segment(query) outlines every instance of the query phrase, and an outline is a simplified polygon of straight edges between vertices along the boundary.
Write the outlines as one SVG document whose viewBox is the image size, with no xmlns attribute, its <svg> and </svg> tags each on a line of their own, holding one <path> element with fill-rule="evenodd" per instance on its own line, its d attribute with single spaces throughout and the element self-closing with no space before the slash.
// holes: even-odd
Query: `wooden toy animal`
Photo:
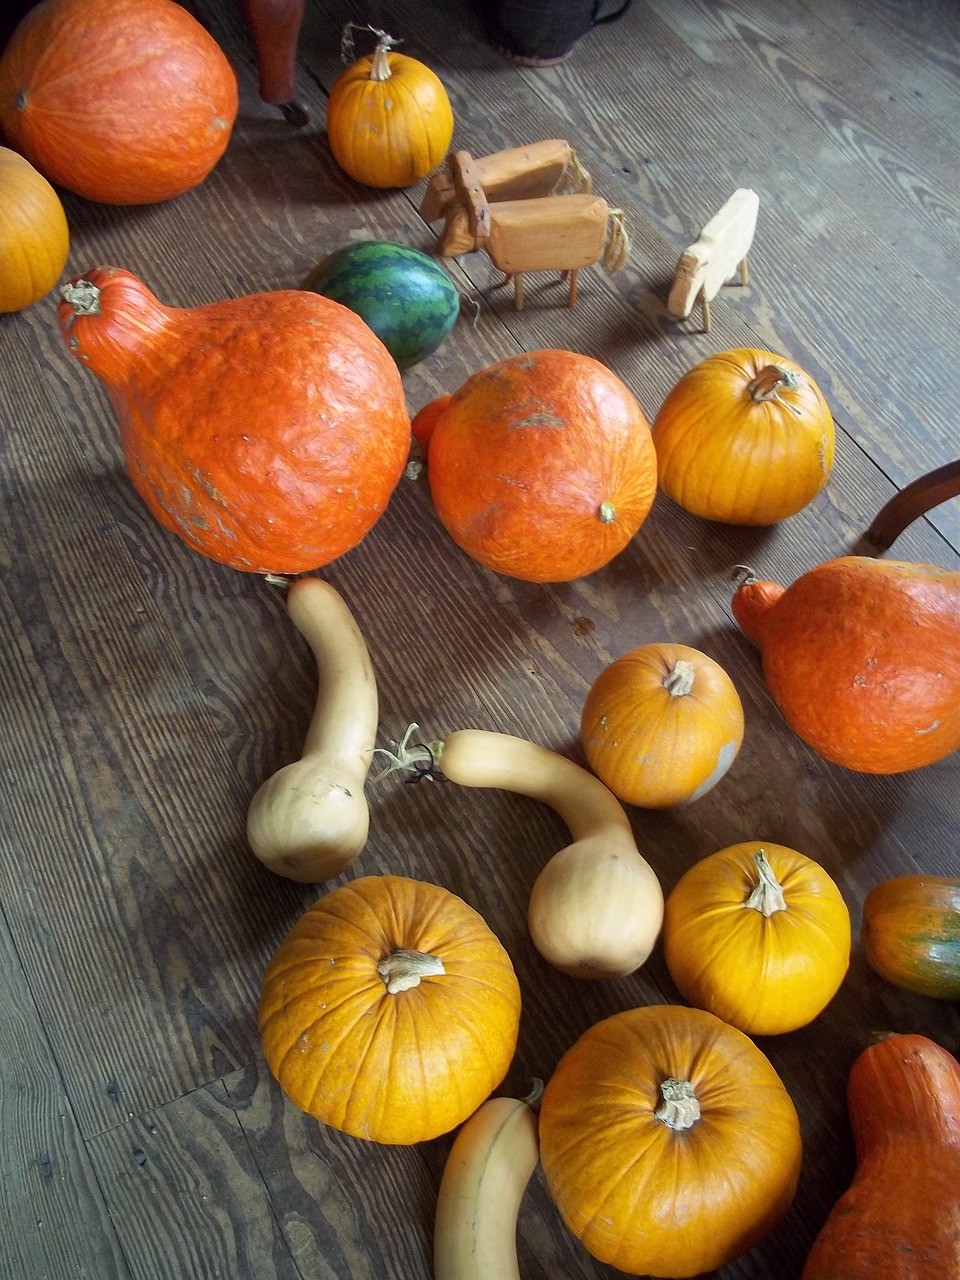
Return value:
<svg viewBox="0 0 960 1280">
<path fill-rule="evenodd" d="M 565 177 L 573 175 L 578 191 L 590 191 L 590 177 L 582 168 L 574 150 L 566 140 L 549 139 L 472 159 L 474 175 L 489 202 L 545 197 L 554 193 Z M 426 222 L 431 223 L 444 216 L 448 208 L 456 199 L 455 185 L 448 165 L 447 169 L 437 172 L 429 181 L 419 212 Z"/>
<path fill-rule="evenodd" d="M 578 270 L 601 261 L 609 274 L 621 268 L 630 250 L 620 210 L 611 210 L 604 198 L 586 193 L 489 201 L 470 154 L 460 150 L 447 157 L 453 195 L 440 184 L 435 188 L 436 202 L 427 206 L 427 214 L 440 207 L 446 222 L 440 244 L 441 255 L 451 257 L 483 248 L 508 280 L 513 280 L 515 309 L 522 310 L 524 302 L 524 272 L 557 269 L 569 281 L 568 306 L 576 305 Z"/>
<path fill-rule="evenodd" d="M 702 230 L 696 242 L 681 254 L 667 301 L 667 311 L 676 319 L 687 319 L 698 302 L 701 309 L 703 332 L 711 330 L 709 303 L 726 281 L 739 271 L 740 284 L 748 284 L 747 254 L 753 242 L 759 206 L 759 197 L 751 189 L 738 189 Z"/>
</svg>

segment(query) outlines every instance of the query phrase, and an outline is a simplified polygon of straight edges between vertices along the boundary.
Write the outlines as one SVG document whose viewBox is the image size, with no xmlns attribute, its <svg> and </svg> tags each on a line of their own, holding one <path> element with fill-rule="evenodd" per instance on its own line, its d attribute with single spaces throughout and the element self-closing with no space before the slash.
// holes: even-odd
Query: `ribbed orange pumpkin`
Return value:
<svg viewBox="0 0 960 1280">
<path fill-rule="evenodd" d="M 11 143 L 53 183 L 89 199 L 112 204 L 144 204 L 174 197 L 200 184 L 227 148 L 238 107 L 237 76 L 218 44 L 193 16 L 172 0 L 44 0 L 25 15 L 0 58 L 0 125 Z"/>
<path fill-rule="evenodd" d="M 290 1100 L 320 1121 L 354 1136 L 388 1144 L 412 1144 L 444 1134 L 469 1117 L 506 1075 L 515 1049 L 520 1011 L 519 986 L 509 956 L 477 911 L 441 886 L 397 876 L 367 876 L 324 895 L 300 918 L 280 945 L 263 977 L 259 1010 L 260 1033 L 267 1062 Z"/>
<path fill-rule="evenodd" d="M 814 1019 L 836 994 L 849 966 L 851 931 L 849 911 L 835 882 L 819 864 L 797 851 L 771 842 L 749 841 L 728 847 L 697 862 L 680 879 L 666 899 L 663 938 L 665 959 L 673 981 L 684 998 L 751 1035 L 775 1035 L 795 1030 Z"/>
<path fill-rule="evenodd" d="M 44 177 L 24 158 L 10 149 L 0 146 L 0 312 L 15 312 L 30 306 L 48 293 L 58 281 L 66 262 L 69 249 L 69 230 L 63 207 L 57 194 Z"/>
<path fill-rule="evenodd" d="M 705 1011 L 675 1006 L 649 1006 L 616 1014 L 588 1029 L 560 1061 L 543 1094 L 540 1117 L 541 1162 L 547 1185 L 566 1225 L 594 1257 L 631 1275 L 688 1278 L 725 1265 L 754 1246 L 777 1222 L 792 1202 L 801 1165 L 802 1148 L 797 1112 L 773 1066 L 748 1037 Z"/>
<path fill-rule="evenodd" d="M 99 268 L 65 286 L 58 316 L 69 350 L 104 383 L 118 419 L 129 475 L 155 517 L 196 551 L 243 571 L 297 573 L 324 565 L 354 547 L 380 517 L 402 473 L 410 446 L 410 426 L 399 372 L 389 352 L 363 321 L 346 307 L 311 292 L 296 290 L 267 292 L 190 308 L 165 307 L 132 273 L 116 268 Z"/>
<path fill-rule="evenodd" d="M 451 398 L 436 420 L 429 439 L 428 480 L 438 517 L 461 548 L 483 565 L 499 573 L 534 582 L 558 582 L 580 578 L 606 565 L 633 538 L 650 510 L 656 489 L 656 459 L 647 422 L 631 391 L 605 365 L 589 357 L 562 350 L 542 350 L 507 358 L 474 374 Z"/>
<path fill-rule="evenodd" d="M 808 571 L 782 592 L 752 575 L 736 590 L 732 608 L 752 640 L 760 645 L 763 670 L 770 693 L 792 729 L 826 759 L 855 771 L 889 775 L 935 763 L 960 747 L 960 573 L 925 564 L 850 556 L 829 561 Z"/>
<path fill-rule="evenodd" d="M 688 512 L 715 521 L 746 525 L 768 525 L 795 514 L 816 496 L 832 472 L 836 431 L 825 398 L 811 378 L 790 359 L 763 350 L 742 348 L 713 354 L 685 374 L 668 394 L 653 423 L 661 490 Z"/>
<path fill-rule="evenodd" d="M 444 159 L 452 138 L 454 123 L 450 101 L 442 82 L 430 68 L 417 60 L 390 50 L 395 41 L 380 32 L 374 54 L 359 59 L 342 72 L 332 87 L 327 106 L 327 133 L 331 150 L 338 164 L 356 181 L 378 188 L 407 187 L 429 174 Z"/>
<path fill-rule="evenodd" d="M 741 700 L 727 672 L 713 659 L 693 647 L 672 643 L 654 643 L 636 648 L 608 665 L 594 682 L 585 701 L 581 717 L 581 742 L 590 767 L 622 802 L 648 808 L 663 808 L 697 800 L 715 786 L 737 758 L 745 729 Z"/>
</svg>

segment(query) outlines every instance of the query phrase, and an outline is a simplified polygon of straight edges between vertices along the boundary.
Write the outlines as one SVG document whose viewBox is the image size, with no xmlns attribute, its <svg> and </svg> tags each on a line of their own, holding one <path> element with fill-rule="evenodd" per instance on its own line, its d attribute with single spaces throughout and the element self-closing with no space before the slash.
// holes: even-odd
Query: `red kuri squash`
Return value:
<svg viewBox="0 0 960 1280">
<path fill-rule="evenodd" d="M 410 445 L 410 427 L 400 375 L 390 353 L 358 316 L 338 303 L 303 290 L 272 291 L 189 308 L 166 307 L 132 274 L 119 268 L 98 268 L 64 286 L 59 318 L 68 347 L 104 384 L 118 419 L 129 475 L 154 516 L 196 551 L 241 570 L 294 574 L 324 565 L 354 547 L 378 519 L 402 473 Z"/>
<path fill-rule="evenodd" d="M 429 439 L 428 474 L 431 492 L 439 518 L 459 546 L 489 569 L 530 582 L 560 582 L 582 577 L 606 565 L 632 539 L 649 512 L 656 490 L 656 460 L 648 424 L 632 393 L 613 372 L 597 360 L 565 350 L 542 350 L 507 358 L 474 374 L 451 398 L 435 422 Z"/>
<path fill-rule="evenodd" d="M 25 15 L 0 58 L 0 125 L 11 143 L 53 183 L 88 199 L 113 204 L 142 204 L 172 198 L 196 186 L 208 175 L 227 147 L 239 105 L 236 74 L 216 41 L 185 8 L 171 0 L 44 0 Z"/>
<path fill-rule="evenodd" d="M 748 634 L 760 647 L 764 675 L 772 697 L 795 732 L 827 760 L 866 773 L 891 774 L 922 767 L 944 758 L 960 746 L 960 573 L 929 565 L 852 556 L 831 560 L 808 571 L 783 592 L 751 575 L 734 593 L 733 610 Z"/>
</svg>

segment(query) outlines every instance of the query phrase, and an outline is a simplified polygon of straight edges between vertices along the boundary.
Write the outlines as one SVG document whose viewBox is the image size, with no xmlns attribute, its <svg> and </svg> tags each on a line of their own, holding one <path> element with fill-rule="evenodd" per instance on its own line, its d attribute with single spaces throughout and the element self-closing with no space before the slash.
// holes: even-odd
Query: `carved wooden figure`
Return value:
<svg viewBox="0 0 960 1280">
<path fill-rule="evenodd" d="M 460 150 L 447 158 L 452 192 L 445 183 L 436 182 L 420 209 L 424 217 L 442 216 L 446 219 L 439 250 L 443 256 L 452 257 L 483 248 L 508 280 L 513 280 L 515 309 L 524 308 L 524 272 L 556 269 L 569 281 L 568 306 L 576 305 L 578 270 L 601 261 L 610 273 L 621 267 L 629 250 L 620 211 L 610 209 L 604 198 L 590 194 L 550 195 L 490 201 L 476 165 L 469 153 Z M 497 191 L 516 191 L 521 179 L 518 175 L 499 184 Z M 523 180 L 526 190 L 531 187 L 529 172 Z"/>
<path fill-rule="evenodd" d="M 740 284 L 748 284 L 747 254 L 753 242 L 759 206 L 759 197 L 753 190 L 741 188 L 736 191 L 702 230 L 696 242 L 681 254 L 667 301 L 667 311 L 676 319 L 687 319 L 697 303 L 701 309 L 703 332 L 711 330 L 709 303 L 723 285 L 739 272 Z"/>
</svg>

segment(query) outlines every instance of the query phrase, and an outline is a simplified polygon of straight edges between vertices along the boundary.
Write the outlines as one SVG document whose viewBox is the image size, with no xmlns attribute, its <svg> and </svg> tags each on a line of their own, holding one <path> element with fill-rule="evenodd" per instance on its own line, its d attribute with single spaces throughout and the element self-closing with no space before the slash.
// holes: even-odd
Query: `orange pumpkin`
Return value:
<svg viewBox="0 0 960 1280">
<path fill-rule="evenodd" d="M 810 570 L 779 595 L 770 586 L 749 579 L 734 595 L 733 609 L 747 618 L 747 633 L 760 645 L 763 671 L 771 695 L 793 730 L 826 759 L 856 771 L 891 775 L 940 761 L 960 746 L 960 573 L 930 565 L 853 556 L 832 560 Z"/>
<path fill-rule="evenodd" d="M 394 40 L 381 32 L 373 54 L 359 59 L 341 73 L 331 90 L 327 106 L 327 133 L 331 150 L 339 166 L 356 181 L 378 188 L 409 187 L 435 169 L 445 156 L 453 135 L 454 120 L 450 101 L 442 82 L 430 68 L 413 58 L 391 51 Z"/>
<path fill-rule="evenodd" d="M 604 566 L 629 543 L 648 514 L 656 491 L 656 461 L 647 421 L 631 392 L 606 366 L 589 357 L 561 350 L 541 350 L 505 359 L 471 376 L 437 418 L 429 441 L 428 474 L 431 492 L 439 518 L 460 547 L 484 566 L 500 573 L 535 582 L 557 582 L 580 578 Z"/>
<path fill-rule="evenodd" d="M 814 1019 L 836 994 L 848 969 L 851 943 L 850 915 L 837 885 L 821 866 L 801 853 L 776 843 L 749 841 L 728 847 L 697 862 L 679 880 L 666 901 L 663 935 L 665 959 L 673 981 L 685 999 L 751 1035 L 774 1035 L 797 1029 Z"/>
<path fill-rule="evenodd" d="M 227 147 L 239 105 L 236 75 L 219 45 L 191 14 L 172 0 L 44 0 L 24 17 L 0 58 L 0 123 L 8 139 L 53 183 L 89 199 L 112 204 L 142 204 L 168 199 L 195 187 L 208 175 Z"/>
<path fill-rule="evenodd" d="M 99 268 L 65 286 L 58 316 L 69 350 L 103 381 L 117 416 L 130 477 L 154 516 L 196 551 L 239 569 L 253 572 L 298 573 L 323 565 L 354 547 L 378 519 L 402 473 L 410 446 L 410 426 L 399 372 L 387 349 L 360 318 L 340 304 L 305 290 L 273 291 L 190 308 L 165 307 L 133 274 L 116 268 Z"/>
<path fill-rule="evenodd" d="M 324 895 L 294 924 L 263 975 L 258 1021 L 267 1062 L 289 1100 L 325 1124 L 357 1137 L 390 1144 L 412 1144 L 446 1133 L 472 1114 L 504 1078 L 515 1050 L 520 1012 L 519 987 L 510 958 L 477 911 L 441 886 L 397 876 L 367 876 Z"/>
<path fill-rule="evenodd" d="M 581 714 L 581 742 L 590 767 L 621 801 L 646 808 L 662 808 L 697 800 L 715 786 L 734 762 L 743 739 L 744 719 L 741 701 L 729 676 L 716 661 L 693 647 L 672 643 L 653 643 L 634 649 L 608 665 L 592 685 Z"/>
<path fill-rule="evenodd" d="M 58 281 L 65 265 L 69 249 L 69 232 L 66 217 L 58 195 L 42 175 L 25 158 L 0 145 L 0 312 L 15 312 L 30 306 L 48 293 Z"/>
<path fill-rule="evenodd" d="M 747 1036 L 705 1011 L 674 1006 L 649 1006 L 616 1014 L 588 1029 L 560 1061 L 545 1090 L 540 1113 L 541 1162 L 548 1188 L 567 1226 L 595 1258 L 631 1275 L 689 1277 L 720 1268 L 754 1246 L 776 1223 L 792 1202 L 801 1165 L 802 1145 L 796 1110 L 773 1066 Z"/>
<path fill-rule="evenodd" d="M 827 403 L 813 380 L 792 361 L 770 352 L 748 347 L 713 354 L 682 376 L 665 399 L 652 427 L 658 458 L 660 489 L 685 510 L 710 520 L 743 525 L 768 525 L 797 513 L 815 497 L 831 474 L 835 444 L 835 428 Z"/>
</svg>

